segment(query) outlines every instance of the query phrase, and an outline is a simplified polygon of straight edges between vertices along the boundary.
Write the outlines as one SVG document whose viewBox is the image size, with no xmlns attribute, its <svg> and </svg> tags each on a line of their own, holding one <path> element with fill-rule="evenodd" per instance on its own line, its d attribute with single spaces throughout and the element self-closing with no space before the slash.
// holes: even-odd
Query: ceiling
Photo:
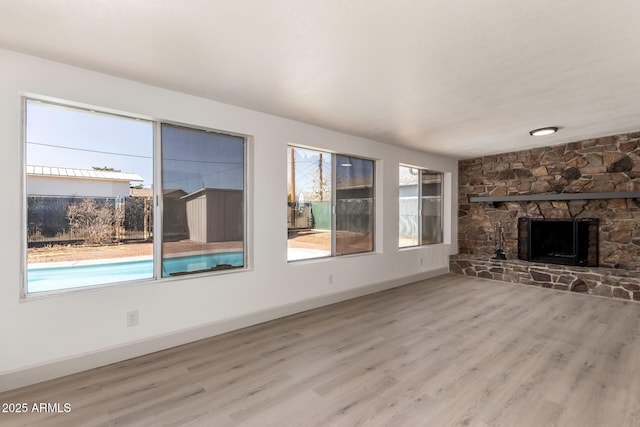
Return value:
<svg viewBox="0 0 640 427">
<path fill-rule="evenodd" d="M 380 141 L 459 158 L 468 158 L 640 130 L 640 0 L 546 0 L 524 1 L 502 0 L 232 0 L 58 0 L 0 0 L 0 47 L 31 54 Z M 553 136 L 529 137 L 528 130 L 544 126 L 560 126 L 560 131 Z"/>
</svg>

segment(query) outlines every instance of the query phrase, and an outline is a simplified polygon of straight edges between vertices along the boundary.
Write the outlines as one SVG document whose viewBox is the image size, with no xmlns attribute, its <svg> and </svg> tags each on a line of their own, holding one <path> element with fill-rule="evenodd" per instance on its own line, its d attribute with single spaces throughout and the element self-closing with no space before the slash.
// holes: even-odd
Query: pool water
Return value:
<svg viewBox="0 0 640 427">
<path fill-rule="evenodd" d="M 148 279 L 153 277 L 153 259 L 117 262 L 112 262 L 101 264 L 96 264 L 54 267 L 30 268 L 27 273 L 27 285 L 28 293 L 56 290 L 135 280 Z M 177 273 L 205 271 L 220 265 L 229 265 L 233 267 L 240 267 L 244 265 L 242 252 L 230 252 L 167 258 L 163 259 L 162 276 L 167 277 Z"/>
<path fill-rule="evenodd" d="M 163 259 L 162 276 L 167 277 L 175 273 L 188 272 L 194 272 L 202 270 L 208 270 L 220 265 L 230 265 L 236 267 L 243 267 L 243 252 L 229 252 L 227 253 L 219 253 L 169 258 Z"/>
</svg>

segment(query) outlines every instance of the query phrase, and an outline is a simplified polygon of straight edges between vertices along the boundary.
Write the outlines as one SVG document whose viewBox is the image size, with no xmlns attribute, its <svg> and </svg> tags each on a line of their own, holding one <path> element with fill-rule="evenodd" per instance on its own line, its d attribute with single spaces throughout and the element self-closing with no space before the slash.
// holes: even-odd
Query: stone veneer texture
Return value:
<svg viewBox="0 0 640 427">
<path fill-rule="evenodd" d="M 466 255 L 453 255 L 450 260 L 450 269 L 452 273 L 475 277 L 490 279 L 554 289 L 629 300 L 640 301 L 640 278 L 637 272 L 619 269 L 579 267 L 529 262 L 518 260 L 496 260 L 489 258 L 482 258 Z"/>
<path fill-rule="evenodd" d="M 517 217 L 555 218 L 599 218 L 599 267 L 618 269 L 640 273 L 640 207 L 635 199 L 579 200 L 565 201 L 511 202 L 496 203 L 495 208 L 486 203 L 469 203 L 469 197 L 566 193 L 587 193 L 640 191 L 640 132 L 541 148 L 459 161 L 459 254 L 488 259 L 495 254 L 496 230 L 499 222 L 504 229 L 506 255 L 509 260 L 517 259 Z"/>
</svg>

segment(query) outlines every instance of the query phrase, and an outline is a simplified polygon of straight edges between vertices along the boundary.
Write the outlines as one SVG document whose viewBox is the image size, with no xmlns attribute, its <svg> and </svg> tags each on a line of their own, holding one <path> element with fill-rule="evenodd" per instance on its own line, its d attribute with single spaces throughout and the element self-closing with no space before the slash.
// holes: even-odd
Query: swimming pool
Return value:
<svg viewBox="0 0 640 427">
<path fill-rule="evenodd" d="M 153 259 L 147 259 L 131 261 L 118 261 L 103 263 L 82 264 L 65 266 L 29 268 L 27 272 L 27 288 L 29 293 L 89 286 L 111 283 L 153 278 Z M 164 277 L 187 272 L 206 271 L 220 266 L 243 267 L 243 252 L 228 252 L 226 253 L 218 253 L 167 258 L 163 259 L 162 276 Z"/>
</svg>

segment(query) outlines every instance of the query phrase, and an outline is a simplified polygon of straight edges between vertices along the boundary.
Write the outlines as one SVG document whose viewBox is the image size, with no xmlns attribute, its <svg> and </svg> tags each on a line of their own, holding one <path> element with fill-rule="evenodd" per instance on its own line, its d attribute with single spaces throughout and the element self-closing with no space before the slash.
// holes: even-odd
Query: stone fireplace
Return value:
<svg viewBox="0 0 640 427">
<path fill-rule="evenodd" d="M 598 219 L 577 219 L 573 220 L 534 218 L 520 217 L 518 221 L 518 258 L 522 260 L 553 264 L 598 267 Z"/>
<path fill-rule="evenodd" d="M 459 161 L 459 254 L 451 258 L 451 270 L 455 273 L 612 297 L 640 300 L 640 132 L 541 148 Z M 504 237 L 501 245 L 507 260 L 495 260 L 497 229 Z M 519 231 L 527 232 L 534 241 L 526 242 Z M 549 241 L 548 235 L 562 238 L 564 243 Z M 587 240 L 587 247 L 577 247 Z"/>
</svg>

